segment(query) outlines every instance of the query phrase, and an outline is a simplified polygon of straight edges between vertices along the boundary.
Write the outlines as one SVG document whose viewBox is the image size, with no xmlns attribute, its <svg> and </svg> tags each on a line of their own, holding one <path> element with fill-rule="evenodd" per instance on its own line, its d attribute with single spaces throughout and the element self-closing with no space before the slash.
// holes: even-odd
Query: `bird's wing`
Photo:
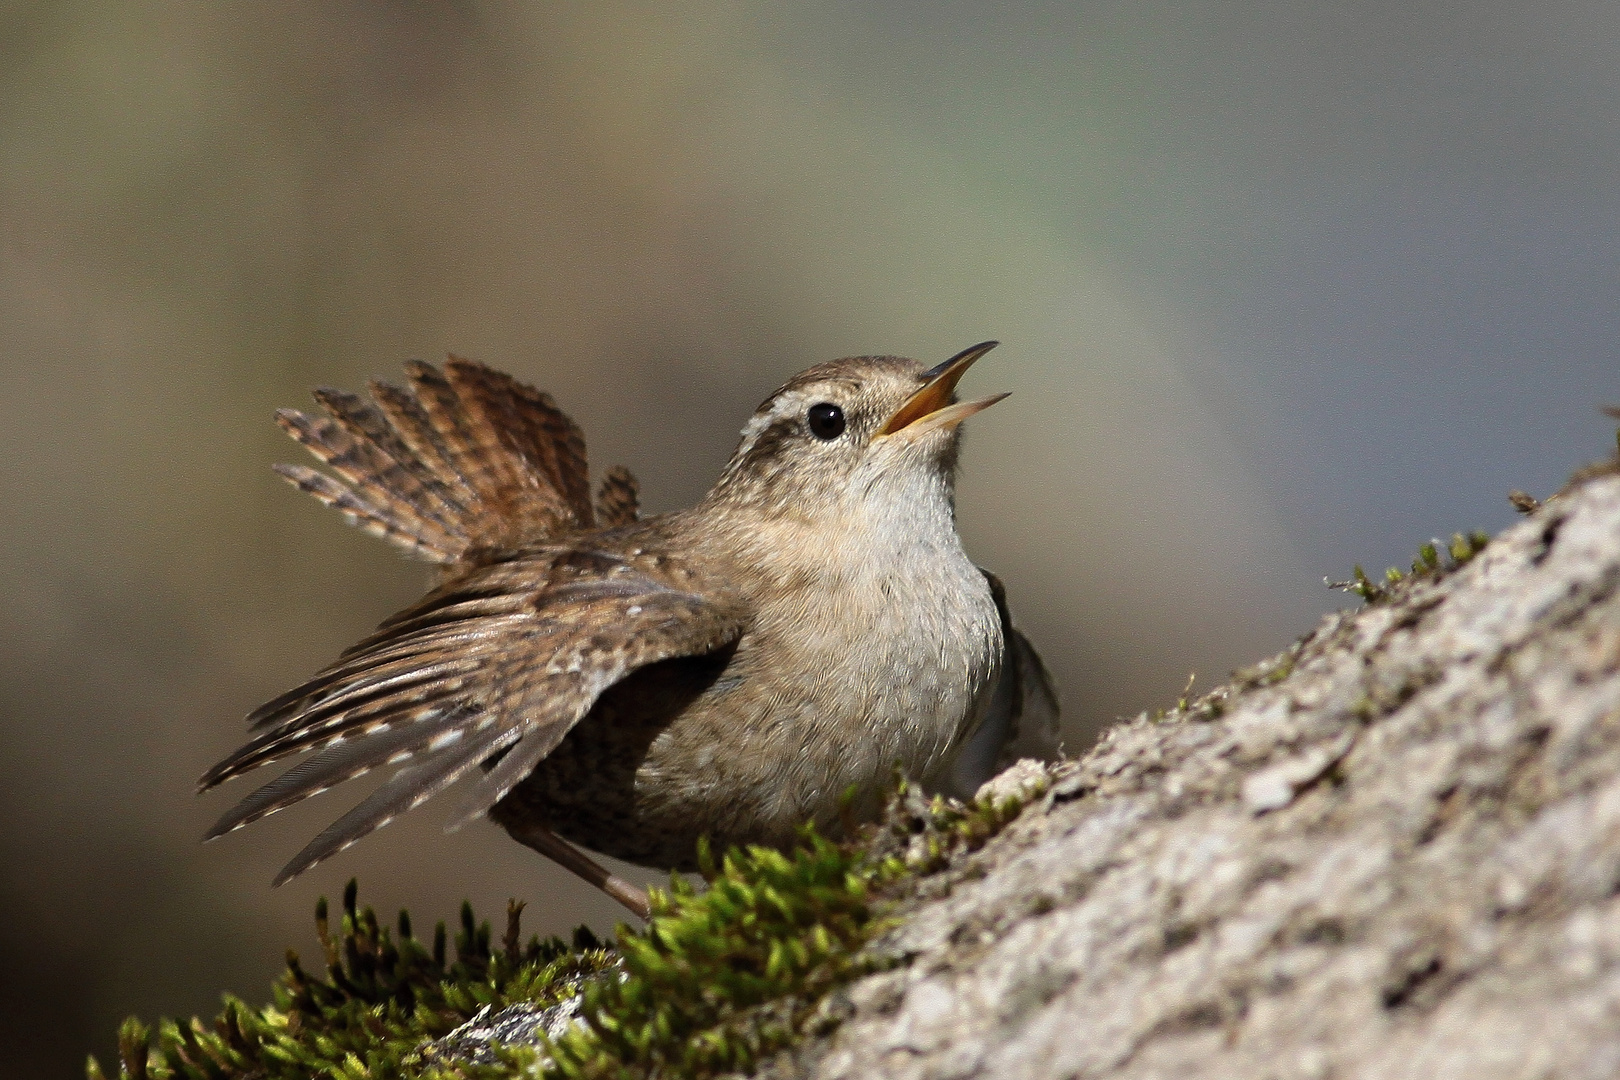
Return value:
<svg viewBox="0 0 1620 1080">
<path fill-rule="evenodd" d="M 546 394 L 482 364 L 454 357 L 441 369 L 419 361 L 407 365 L 408 384 L 371 383 L 371 398 L 326 387 L 314 393 L 326 416 L 281 409 L 276 417 L 287 433 L 329 467 L 334 476 L 304 465 L 276 465 L 281 476 L 357 525 L 434 563 L 480 562 L 495 554 L 593 526 L 584 438 L 578 426 Z M 614 525 L 635 520 L 634 480 L 622 467 L 611 470 L 598 501 L 618 515 Z"/>
<path fill-rule="evenodd" d="M 380 766 L 403 765 L 397 774 L 309 845 L 280 873 L 278 885 L 425 800 L 499 754 L 501 758 L 480 781 L 462 812 L 462 819 L 482 813 L 507 793 L 584 717 L 602 692 L 636 668 L 667 658 L 708 654 L 741 636 L 747 609 L 722 591 L 709 589 L 692 568 L 668 556 L 593 550 L 577 545 L 546 548 L 474 569 L 397 615 L 319 674 L 249 715 L 256 737 L 201 777 L 200 791 L 290 755 L 315 750 L 314 754 L 234 807 L 208 833 L 211 839 Z"/>
<path fill-rule="evenodd" d="M 1060 707 L 1055 683 L 1029 639 L 1014 626 L 1000 578 L 980 567 L 991 588 L 1000 619 L 1004 644 L 1000 676 L 985 717 L 976 731 L 962 747 L 945 782 L 947 793 L 965 799 L 971 799 L 979 786 L 1019 759 L 1055 760 L 1061 756 Z"/>
</svg>

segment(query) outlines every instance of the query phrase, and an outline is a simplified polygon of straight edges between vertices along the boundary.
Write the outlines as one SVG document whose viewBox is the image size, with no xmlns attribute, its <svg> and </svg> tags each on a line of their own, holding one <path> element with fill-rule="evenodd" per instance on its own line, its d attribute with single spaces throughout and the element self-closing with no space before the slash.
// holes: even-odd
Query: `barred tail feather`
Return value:
<svg viewBox="0 0 1620 1080">
<path fill-rule="evenodd" d="M 343 425 L 323 417 L 313 417 L 292 409 L 280 409 L 276 415 L 278 425 L 331 469 L 343 483 L 335 486 L 352 494 L 356 502 L 396 526 L 417 536 L 419 545 L 425 548 L 439 547 L 456 542 L 455 534 L 424 513 L 421 507 L 384 483 L 392 463 L 385 453 L 368 440 L 354 437 Z"/>
<path fill-rule="evenodd" d="M 613 466 L 606 471 L 596 497 L 596 517 L 603 527 L 614 527 L 635 523 L 639 517 L 639 497 L 637 481 L 628 469 L 622 466 Z"/>
<path fill-rule="evenodd" d="M 453 530 L 466 513 L 466 508 L 456 497 L 449 484 L 415 454 L 378 407 L 365 401 L 360 395 L 328 388 L 319 388 L 313 393 L 316 400 L 355 440 L 373 445 L 382 454 L 377 461 L 379 486 L 404 497 L 418 512 L 444 527 Z"/>
<path fill-rule="evenodd" d="M 444 563 L 454 561 L 461 546 L 456 540 L 439 536 L 415 522 L 402 522 L 388 511 L 372 505 L 336 480 L 308 466 L 279 463 L 271 467 L 293 486 L 343 515 L 346 521 L 379 538 L 395 544 L 413 555 L 433 562 Z"/>
<path fill-rule="evenodd" d="M 276 419 L 292 438 L 308 448 L 335 476 L 306 466 L 278 465 L 276 470 L 293 485 L 343 514 L 348 521 L 426 560 L 442 564 L 480 560 L 481 555 L 591 527 L 595 524 L 583 434 L 549 396 L 477 362 L 452 357 L 442 370 L 420 361 L 407 364 L 408 387 L 373 381 L 370 401 L 357 394 L 323 387 L 314 393 L 325 417 L 280 409 Z M 597 501 L 613 525 L 635 520 L 635 482 L 626 470 L 611 469 Z"/>
</svg>

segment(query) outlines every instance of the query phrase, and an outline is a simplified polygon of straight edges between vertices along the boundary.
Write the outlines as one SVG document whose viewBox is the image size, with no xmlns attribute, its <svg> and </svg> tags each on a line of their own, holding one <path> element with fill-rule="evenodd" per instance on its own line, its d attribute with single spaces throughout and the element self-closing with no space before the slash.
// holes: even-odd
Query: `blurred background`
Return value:
<svg viewBox="0 0 1620 1080">
<path fill-rule="evenodd" d="M 1620 7 L 1594 0 L 1440 5 L 1361 1 L 917 4 L 895 0 L 559 4 L 277 0 L 135 4 L 0 1 L 0 920 L 0 1073 L 79 1076 L 87 1050 L 107 1060 L 122 1016 L 212 1014 L 224 989 L 261 1002 L 289 944 L 313 957 L 312 903 L 358 874 L 362 900 L 432 925 L 468 896 L 486 917 L 525 896 L 529 930 L 610 929 L 619 913 L 485 824 L 445 838 L 434 803 L 279 891 L 266 887 L 276 868 L 355 797 L 334 792 L 205 848 L 197 837 L 243 787 L 195 799 L 193 778 L 240 741 L 245 712 L 305 676 L 423 588 L 428 575 L 276 481 L 268 464 L 302 457 L 270 423 L 272 409 L 456 350 L 550 389 L 586 428 L 597 467 L 628 463 L 654 511 L 700 498 L 755 404 L 795 370 L 835 356 L 888 351 L 936 361 L 981 338 L 1004 341 L 963 390 L 1014 396 L 971 424 L 959 508 L 970 552 L 1005 577 L 1018 615 L 1063 684 L 1070 749 L 1083 749 L 1099 728 L 1277 650 L 1345 600 L 1321 579 L 1406 561 L 1428 536 L 1510 524 L 1509 487 L 1544 495 L 1614 438 L 1597 406 L 1620 399 Z"/>
</svg>

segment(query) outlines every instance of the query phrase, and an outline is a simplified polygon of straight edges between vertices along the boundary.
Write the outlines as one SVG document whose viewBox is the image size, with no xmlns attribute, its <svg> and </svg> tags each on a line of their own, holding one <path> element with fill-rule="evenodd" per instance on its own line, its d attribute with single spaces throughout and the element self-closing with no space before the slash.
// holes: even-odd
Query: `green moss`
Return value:
<svg viewBox="0 0 1620 1080">
<path fill-rule="evenodd" d="M 1475 531 L 1467 534 L 1455 533 L 1444 547 L 1444 559 L 1438 540 L 1423 544 L 1407 572 L 1393 566 L 1386 570 L 1381 582 L 1372 580 L 1359 564 L 1354 567 L 1352 577 L 1347 581 L 1328 582 L 1330 587 L 1356 593 L 1369 605 L 1387 601 L 1403 586 L 1412 581 L 1444 576 L 1469 562 L 1488 545 L 1490 538 L 1485 532 Z"/>
<path fill-rule="evenodd" d="M 835 844 L 807 829 L 790 852 L 751 847 L 705 861 L 704 888 L 674 877 L 669 889 L 652 891 L 653 916 L 643 931 L 620 926 L 615 945 L 605 949 L 583 928 L 572 943 L 519 939 L 520 904 L 512 904 L 500 946 L 464 904 L 452 963 L 441 923 L 431 946 L 416 940 L 402 911 L 396 933 L 380 925 L 372 909 L 358 909 L 354 882 L 346 890 L 341 935 L 331 934 L 324 899 L 315 913 L 328 975 L 317 980 L 289 951 L 288 969 L 273 987 L 274 1004 L 255 1009 L 230 996 L 213 1023 L 162 1021 L 154 1033 L 134 1018 L 120 1029 L 120 1077 L 135 1080 L 241 1080 L 441 1078 L 702 1076 L 745 1070 L 794 1043 L 830 990 L 891 961 L 866 946 L 886 927 L 918 879 L 947 865 L 953 853 L 979 847 L 1019 813 L 1019 799 L 962 804 L 924 796 L 902 783 L 882 824 L 866 828 L 855 843 Z M 499 1050 L 496 1065 L 469 1064 L 425 1048 L 488 1006 L 550 1004 L 579 992 L 583 978 L 583 1020 L 552 1045 Z M 93 1058 L 88 1077 L 105 1080 Z"/>
<path fill-rule="evenodd" d="M 652 892 L 653 916 L 643 933 L 621 932 L 618 942 L 623 977 L 596 981 L 585 987 L 584 1026 L 572 1029 L 552 1047 L 553 1074 L 571 1078 L 695 1075 L 743 1070 L 791 1042 L 811 1010 L 828 990 L 871 968 L 861 949 L 878 922 L 873 892 L 897 869 L 805 832 L 800 848 L 787 853 L 761 848 L 732 851 L 706 873 L 708 887 L 701 892 L 677 877 L 669 890 Z"/>
<path fill-rule="evenodd" d="M 119 1031 L 119 1076 L 133 1080 L 305 1080 L 312 1077 L 366 1080 L 443 1075 L 500 1075 L 463 1068 L 459 1073 L 443 1073 L 420 1057 L 422 1043 L 446 1034 L 486 1005 L 500 1006 L 519 1001 L 551 1004 L 581 976 L 603 970 L 613 958 L 586 930 L 577 934 L 571 946 L 557 939 L 520 941 L 520 904 L 511 904 L 502 945 L 493 947 L 489 923 L 476 923 L 470 906 L 463 904 L 454 961 L 448 961 L 446 925 L 439 923 L 431 945 L 414 937 L 408 915 L 401 911 L 396 934 L 380 924 L 372 908 L 358 909 L 356 883 L 345 890 L 341 935 L 332 935 L 325 898 L 316 905 L 316 925 L 327 969 L 326 978 L 312 977 L 290 949 L 285 972 L 272 987 L 273 1005 L 254 1008 L 229 995 L 214 1022 L 161 1020 L 155 1034 L 133 1017 Z M 94 1057 L 87 1066 L 90 1080 L 104 1078 Z"/>
<path fill-rule="evenodd" d="M 985 799 L 967 805 L 922 793 L 901 781 L 883 820 L 849 844 L 833 844 L 806 828 L 798 847 L 785 853 L 763 848 L 730 851 L 717 866 L 705 859 L 706 887 L 699 892 L 681 878 L 652 895 L 654 914 L 644 932 L 619 931 L 620 975 L 586 985 L 585 1022 L 550 1047 L 552 1062 L 542 1075 L 573 1078 L 694 1077 L 748 1071 L 798 1040 L 829 991 L 894 960 L 865 946 L 886 927 L 917 881 L 944 868 L 956 853 L 977 849 L 1013 819 L 1037 790 L 1025 791 L 1023 799 Z"/>
</svg>

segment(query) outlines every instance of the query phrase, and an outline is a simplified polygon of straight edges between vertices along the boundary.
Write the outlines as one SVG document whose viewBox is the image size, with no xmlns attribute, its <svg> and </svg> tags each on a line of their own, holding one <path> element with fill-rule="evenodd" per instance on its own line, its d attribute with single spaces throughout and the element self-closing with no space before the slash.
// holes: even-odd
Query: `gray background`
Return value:
<svg viewBox="0 0 1620 1080">
<path fill-rule="evenodd" d="M 121 1016 L 212 1012 L 223 988 L 260 1001 L 288 943 L 313 956 L 310 906 L 357 873 L 365 900 L 429 924 L 469 896 L 486 916 L 525 896 L 530 929 L 610 928 L 615 911 L 485 825 L 445 838 L 432 804 L 280 891 L 266 885 L 282 861 L 356 796 L 335 792 L 206 848 L 195 840 L 234 794 L 193 798 L 192 779 L 241 738 L 240 716 L 311 671 L 422 588 L 427 575 L 282 486 L 265 466 L 300 457 L 268 420 L 321 383 L 348 387 L 450 349 L 505 367 L 553 392 L 587 429 L 597 465 L 630 464 L 653 510 L 693 502 L 716 474 L 751 408 L 794 370 L 837 355 L 891 351 L 936 360 L 987 336 L 1004 340 L 963 389 L 1015 395 L 970 425 L 960 515 L 971 552 L 1006 578 L 1018 613 L 1062 680 L 1073 747 L 1115 717 L 1172 702 L 1193 670 L 1204 684 L 1283 645 L 1343 599 L 1320 579 L 1405 561 L 1427 536 L 1508 523 L 1507 488 L 1545 493 L 1613 440 L 1597 406 L 1620 399 L 1616 242 L 1620 239 L 1620 16 L 1613 4 L 1134 3 L 1100 4 L 722 3 L 588 5 L 274 2 L 126 4 L 0 2 L 0 914 L 0 1069 L 19 1076 L 77 1075 L 86 1049 L 106 1057 Z"/>
</svg>

